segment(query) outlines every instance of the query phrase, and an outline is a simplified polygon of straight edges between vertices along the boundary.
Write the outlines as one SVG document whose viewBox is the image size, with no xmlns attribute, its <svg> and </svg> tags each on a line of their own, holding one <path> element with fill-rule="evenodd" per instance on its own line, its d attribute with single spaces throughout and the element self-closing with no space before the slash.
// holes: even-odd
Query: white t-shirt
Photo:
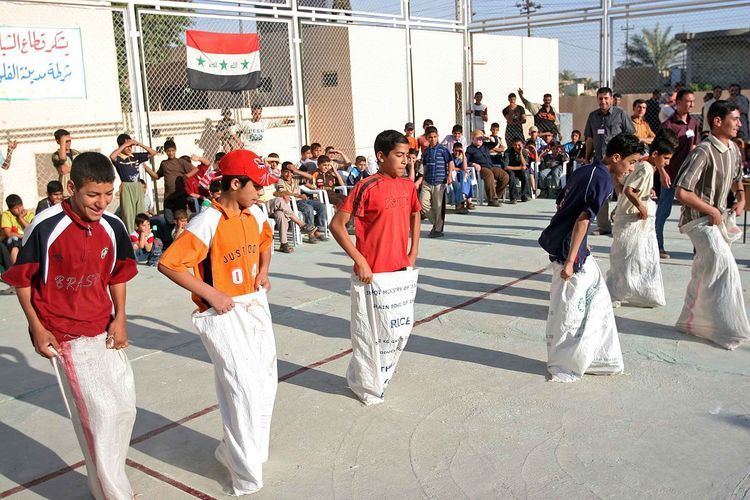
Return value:
<svg viewBox="0 0 750 500">
<path fill-rule="evenodd" d="M 638 197 L 645 206 L 648 201 L 653 187 L 654 168 L 648 161 L 642 161 L 637 164 L 633 172 L 626 176 L 623 180 L 623 190 L 629 186 L 638 192 Z M 615 215 L 632 214 L 637 214 L 638 210 L 624 193 L 618 198 L 618 202 L 616 208 Z"/>
<path fill-rule="evenodd" d="M 667 105 L 662 105 L 662 106 L 659 113 L 659 119 L 661 123 L 662 123 L 668 120 L 675 112 L 675 108 L 671 106 Z"/>
<path fill-rule="evenodd" d="M 242 139 L 246 147 L 257 154 L 261 155 L 264 153 L 260 151 L 261 144 L 265 136 L 266 126 L 264 120 L 260 119 L 258 122 L 249 121 L 245 122 L 242 128 Z"/>
<path fill-rule="evenodd" d="M 479 104 L 473 103 L 471 107 L 472 111 L 473 118 L 472 119 L 473 129 L 478 130 L 485 130 L 485 123 L 482 117 L 483 113 L 487 111 L 487 106 L 484 104 Z M 473 131 L 468 131 L 468 135 Z"/>
</svg>

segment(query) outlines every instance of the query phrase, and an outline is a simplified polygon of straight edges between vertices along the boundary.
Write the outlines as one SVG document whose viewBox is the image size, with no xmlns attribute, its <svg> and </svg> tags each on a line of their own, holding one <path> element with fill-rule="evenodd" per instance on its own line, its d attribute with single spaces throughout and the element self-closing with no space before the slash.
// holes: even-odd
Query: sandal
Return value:
<svg viewBox="0 0 750 500">
<path fill-rule="evenodd" d="M 284 243 L 280 245 L 279 252 L 284 253 L 292 253 L 295 251 L 294 250 L 288 243 Z"/>
</svg>

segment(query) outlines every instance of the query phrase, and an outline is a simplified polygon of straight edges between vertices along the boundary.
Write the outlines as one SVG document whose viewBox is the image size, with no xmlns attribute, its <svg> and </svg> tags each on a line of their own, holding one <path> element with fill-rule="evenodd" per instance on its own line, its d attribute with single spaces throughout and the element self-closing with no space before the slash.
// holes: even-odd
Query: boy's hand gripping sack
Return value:
<svg viewBox="0 0 750 500">
<path fill-rule="evenodd" d="M 414 304 L 417 288 L 418 270 L 412 269 L 403 271 L 374 274 L 371 285 L 366 285 L 353 276 L 351 280 L 351 337 L 353 354 L 347 371 L 347 383 L 360 400 L 368 405 L 383 402 L 384 392 L 395 371 L 401 353 L 405 347 L 414 323 Z"/>
</svg>

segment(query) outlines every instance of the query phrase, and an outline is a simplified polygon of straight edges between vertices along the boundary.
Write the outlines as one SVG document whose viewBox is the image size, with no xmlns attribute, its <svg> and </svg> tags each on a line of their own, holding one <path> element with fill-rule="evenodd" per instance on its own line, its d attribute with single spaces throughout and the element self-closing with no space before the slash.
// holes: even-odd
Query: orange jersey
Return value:
<svg viewBox="0 0 750 500">
<path fill-rule="evenodd" d="M 273 243 L 273 232 L 267 218 L 258 206 L 253 206 L 240 212 L 229 210 L 214 201 L 211 207 L 193 218 L 188 224 L 186 229 L 164 253 L 159 262 L 169 269 L 180 272 L 191 270 L 195 276 L 215 288 L 233 297 L 255 292 L 255 279 L 258 273 L 260 253 L 268 251 Z M 193 301 L 198 305 L 200 312 L 209 309 L 210 305 L 197 295 L 193 294 Z"/>
</svg>

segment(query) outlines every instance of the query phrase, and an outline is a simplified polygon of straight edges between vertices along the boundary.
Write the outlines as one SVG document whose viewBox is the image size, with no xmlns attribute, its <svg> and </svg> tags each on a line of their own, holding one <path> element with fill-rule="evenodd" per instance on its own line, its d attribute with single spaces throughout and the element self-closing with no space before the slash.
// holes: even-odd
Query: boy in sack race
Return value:
<svg viewBox="0 0 750 500">
<path fill-rule="evenodd" d="M 613 137 L 607 146 L 605 157 L 575 171 L 562 196 L 557 212 L 539 238 L 539 245 L 549 253 L 553 271 L 546 334 L 548 353 L 548 371 L 553 381 L 572 382 L 579 380 L 584 374 L 620 374 L 624 367 L 610 296 L 600 270 L 589 250 L 586 240 L 590 222 L 612 194 L 614 181 L 619 182 L 626 173 L 632 172 L 644 149 L 642 143 L 632 134 L 623 133 Z"/>
<path fill-rule="evenodd" d="M 52 361 L 86 463 L 89 489 L 96 500 L 132 500 L 134 493 L 125 472 L 125 462 L 136 414 L 133 373 L 124 349 L 128 344 L 125 313 L 126 283 L 137 274 L 136 265 L 127 230 L 119 218 L 104 210 L 113 199 L 114 170 L 108 158 L 99 153 L 87 152 L 74 157 L 66 187 L 71 198 L 42 211 L 25 230 L 23 244 L 15 264 L 1 278 L 16 288 L 19 301 L 28 321 L 31 338 L 37 353 Z"/>
<path fill-rule="evenodd" d="M 168 248 L 159 261 L 159 271 L 177 284 L 190 291 L 198 309 L 193 315 L 193 322 L 214 365 L 217 396 L 223 423 L 224 437 L 215 451 L 215 458 L 229 470 L 232 482 L 231 493 L 235 495 L 250 494 L 263 488 L 262 465 L 268 458 L 270 424 L 277 386 L 276 350 L 266 292 L 271 287 L 268 276 L 273 240 L 273 234 L 267 218 L 256 204 L 260 191 L 277 180 L 258 156 L 247 150 L 233 150 L 220 159 L 222 194 L 205 210 L 191 219 L 182 235 Z"/>
<path fill-rule="evenodd" d="M 650 153 L 648 157 L 637 164 L 635 170 L 623 179 L 622 192 L 614 212 L 613 233 L 613 241 L 610 252 L 610 268 L 607 274 L 607 286 L 615 306 L 621 303 L 641 307 L 653 307 L 662 306 L 666 304 L 660 264 L 660 260 L 655 228 L 655 218 L 656 204 L 651 200 L 654 172 L 667 166 L 677 145 L 677 135 L 669 129 L 661 129 L 650 145 Z"/>
<path fill-rule="evenodd" d="M 330 228 L 335 239 L 355 263 L 351 283 L 352 317 L 351 321 L 352 357 L 347 372 L 347 384 L 365 405 L 383 403 L 385 390 L 394 372 L 400 355 L 406 344 L 413 325 L 413 306 L 416 293 L 418 271 L 413 269 L 417 257 L 420 233 L 420 205 L 414 184 L 405 175 L 409 145 L 407 138 L 399 132 L 388 129 L 377 136 L 374 147 L 379 167 L 378 172 L 358 183 L 350 193 L 332 220 Z M 352 216 L 355 220 L 356 246 L 350 239 L 346 227 Z"/>
</svg>

